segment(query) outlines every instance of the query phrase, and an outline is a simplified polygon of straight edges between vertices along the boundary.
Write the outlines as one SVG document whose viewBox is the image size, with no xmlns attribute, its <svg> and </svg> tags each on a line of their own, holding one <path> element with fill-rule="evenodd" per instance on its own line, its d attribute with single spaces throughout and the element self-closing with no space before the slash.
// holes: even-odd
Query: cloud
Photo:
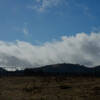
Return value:
<svg viewBox="0 0 100 100">
<path fill-rule="evenodd" d="M 20 26 L 15 26 L 13 27 L 14 31 L 15 31 L 22 34 L 22 35 L 26 36 L 30 35 L 29 28 L 28 27 L 28 23 L 24 23 L 23 26 L 22 26 L 18 27 Z"/>
<path fill-rule="evenodd" d="M 56 12 L 57 14 L 59 11 L 59 14 L 65 13 L 67 13 L 67 16 L 69 11 L 72 12 L 70 11 L 76 12 L 76 10 L 81 11 L 81 13 L 82 13 L 87 16 L 89 17 L 93 17 L 93 16 L 90 11 L 91 10 L 86 4 L 78 2 L 78 0 L 34 0 L 33 4 L 28 5 L 27 8 L 29 8 L 37 12 L 44 13 L 42 12 L 50 11 L 50 9 L 53 13 L 54 9 Z M 65 12 L 64 8 L 65 9 L 66 9 L 67 12 Z M 58 8 L 57 9 L 56 11 L 54 8 Z M 53 11 L 52 11 L 52 7 L 53 9 Z"/>
<path fill-rule="evenodd" d="M 93 32 L 100 32 L 100 26 L 93 26 L 92 29 Z"/>
<path fill-rule="evenodd" d="M 43 12 L 50 8 L 56 7 L 60 5 L 64 0 L 35 0 L 35 4 L 32 6 L 28 6 L 28 8 L 30 8 L 39 12 Z"/>
<path fill-rule="evenodd" d="M 29 32 L 27 28 L 23 28 L 22 31 L 24 34 L 24 35 L 28 36 L 26 35 L 29 35 Z"/>
<path fill-rule="evenodd" d="M 75 2 L 75 8 L 76 6 L 79 10 L 80 8 L 82 12 L 89 17 L 92 17 L 92 14 L 90 12 L 90 8 L 88 6 L 81 3 Z"/>
<path fill-rule="evenodd" d="M 89 35 L 88 35 L 85 33 L 77 33 L 76 36 L 69 36 L 71 37 L 65 36 L 61 37 L 61 41 L 47 42 L 41 45 L 33 45 L 27 42 L 17 40 L 15 43 L 9 42 L 0 41 L 0 62 L 1 66 L 8 66 L 24 68 L 29 67 L 37 67 L 46 65 L 50 64 L 63 63 L 67 63 L 80 64 L 89 66 L 100 65 L 100 32 L 96 33 L 93 33 L 93 32 Z"/>
</svg>

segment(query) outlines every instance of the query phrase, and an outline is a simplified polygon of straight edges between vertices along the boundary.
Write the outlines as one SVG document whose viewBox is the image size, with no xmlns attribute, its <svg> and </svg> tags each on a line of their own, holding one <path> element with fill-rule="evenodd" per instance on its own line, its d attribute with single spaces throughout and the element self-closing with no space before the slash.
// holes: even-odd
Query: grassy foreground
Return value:
<svg viewBox="0 0 100 100">
<path fill-rule="evenodd" d="M 100 78 L 86 77 L 58 77 L 54 76 L 50 77 L 46 76 L 34 76 L 30 77 L 26 76 L 28 77 L 0 77 L 0 100 L 100 100 Z"/>
</svg>

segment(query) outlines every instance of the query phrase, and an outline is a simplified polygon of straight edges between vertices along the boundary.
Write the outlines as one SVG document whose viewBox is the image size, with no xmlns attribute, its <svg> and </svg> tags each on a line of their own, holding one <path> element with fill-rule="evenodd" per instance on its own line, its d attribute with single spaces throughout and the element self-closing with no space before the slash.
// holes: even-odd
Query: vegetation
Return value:
<svg viewBox="0 0 100 100">
<path fill-rule="evenodd" d="M 92 77 L 76 77 L 58 76 L 59 77 L 55 76 L 22 76 L 24 77 L 17 76 L 10 76 L 8 77 L 1 77 L 0 80 L 0 100 L 99 100 L 100 98 L 100 78 Z"/>
</svg>

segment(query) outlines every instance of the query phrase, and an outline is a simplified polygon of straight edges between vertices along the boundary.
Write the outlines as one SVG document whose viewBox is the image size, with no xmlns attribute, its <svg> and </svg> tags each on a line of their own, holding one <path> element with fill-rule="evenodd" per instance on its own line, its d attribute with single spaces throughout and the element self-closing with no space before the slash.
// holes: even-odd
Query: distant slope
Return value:
<svg viewBox="0 0 100 100">
<path fill-rule="evenodd" d="M 5 75 L 7 72 L 5 69 L 1 68 L 0 69 L 0 76 L 3 75 Z"/>
<path fill-rule="evenodd" d="M 92 67 L 94 68 L 89 68 L 85 66 L 77 64 L 67 64 L 63 63 L 65 64 L 57 64 L 44 66 L 37 68 L 26 68 L 28 69 L 18 71 L 18 70 L 13 72 L 11 71 L 7 71 L 2 68 L 0 68 L 0 75 L 55 75 L 53 74 L 58 75 L 86 75 L 90 76 L 93 75 L 100 76 L 100 66 Z"/>
<path fill-rule="evenodd" d="M 74 75 L 95 75 L 93 74 L 99 75 L 100 73 L 100 67 L 90 68 L 88 68 L 88 67 L 76 64 L 57 64 L 53 65 L 48 65 L 43 67 L 31 69 L 26 69 L 23 71 L 27 74 L 38 73 L 44 74 L 42 73 L 46 74 L 44 73 L 49 74 L 59 74 Z"/>
</svg>

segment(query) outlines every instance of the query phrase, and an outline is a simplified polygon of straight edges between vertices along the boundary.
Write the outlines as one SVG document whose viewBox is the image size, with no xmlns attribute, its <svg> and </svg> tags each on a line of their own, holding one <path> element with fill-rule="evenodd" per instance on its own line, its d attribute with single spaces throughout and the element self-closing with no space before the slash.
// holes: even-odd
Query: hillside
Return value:
<svg viewBox="0 0 100 100">
<path fill-rule="evenodd" d="M 85 66 L 77 64 L 67 64 L 63 63 L 65 64 L 57 64 L 44 66 L 37 68 L 28 68 L 23 70 L 9 71 L 4 70 L 6 69 L 0 68 L 0 75 L 55 75 L 53 74 L 58 75 L 95 75 L 100 76 L 100 66 L 92 67 L 94 68 L 89 68 Z"/>
</svg>

